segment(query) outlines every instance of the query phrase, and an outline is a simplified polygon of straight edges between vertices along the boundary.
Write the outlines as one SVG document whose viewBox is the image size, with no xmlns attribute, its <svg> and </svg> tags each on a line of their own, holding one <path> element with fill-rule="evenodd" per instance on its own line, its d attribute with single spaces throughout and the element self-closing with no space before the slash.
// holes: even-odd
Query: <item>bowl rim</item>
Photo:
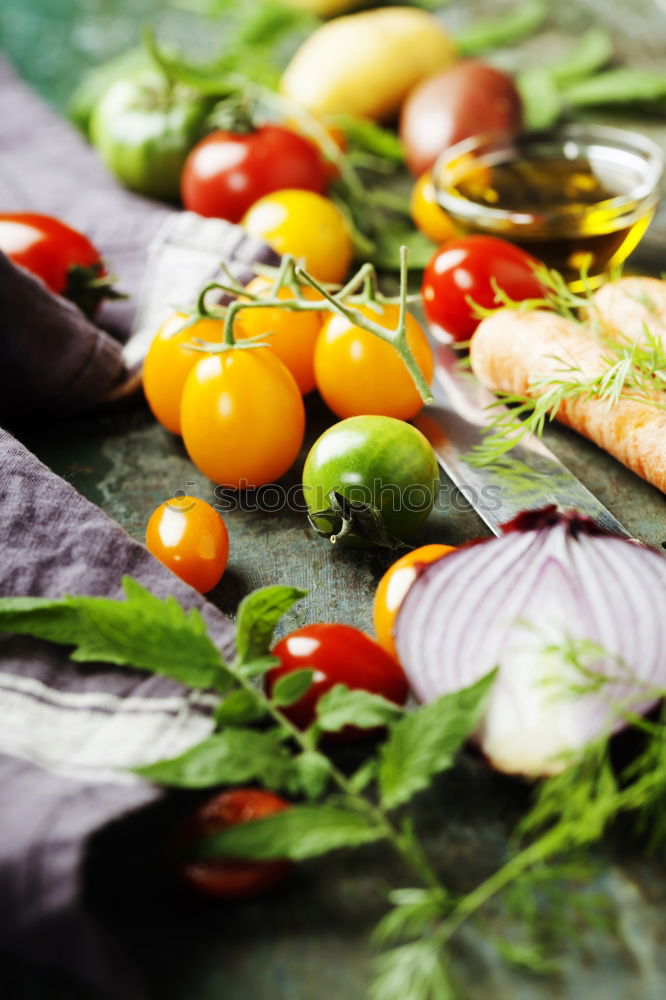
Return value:
<svg viewBox="0 0 666 1000">
<path fill-rule="evenodd" d="M 645 208 L 645 202 L 651 208 L 659 199 L 665 164 L 665 153 L 657 143 L 644 134 L 613 126 L 579 123 L 570 123 L 551 129 L 524 133 L 506 132 L 488 132 L 466 138 L 443 151 L 432 168 L 432 178 L 437 204 L 455 219 L 474 221 L 478 225 L 489 224 L 492 229 L 508 223 L 512 227 L 546 225 L 572 219 L 566 203 L 548 210 L 532 212 L 498 208 L 451 193 L 445 186 L 447 165 L 465 155 L 473 155 L 483 149 L 496 152 L 548 143 L 563 146 L 568 142 L 590 147 L 594 146 L 625 150 L 642 158 L 646 165 L 646 174 L 639 184 L 629 192 L 590 204 L 576 218 L 577 223 L 601 204 L 609 208 L 620 210 L 624 207 Z M 477 161 L 482 166 L 485 158 L 482 154 Z"/>
</svg>

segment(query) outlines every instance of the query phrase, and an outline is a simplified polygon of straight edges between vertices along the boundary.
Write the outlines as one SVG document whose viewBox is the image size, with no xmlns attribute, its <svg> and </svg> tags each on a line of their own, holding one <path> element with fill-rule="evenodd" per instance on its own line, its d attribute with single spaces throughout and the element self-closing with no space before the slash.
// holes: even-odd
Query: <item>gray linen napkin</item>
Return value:
<svg viewBox="0 0 666 1000">
<path fill-rule="evenodd" d="M 115 1000 L 144 1000 L 140 984 L 84 907 L 83 868 L 90 840 L 96 832 L 159 798 L 159 791 L 127 774 L 127 767 L 180 752 L 210 731 L 209 699 L 164 680 L 124 669 L 70 663 L 64 650 L 27 638 L 0 636 L 0 949 L 13 947 L 32 959 L 54 963 L 87 980 L 103 996 Z M 91 237 L 131 298 L 104 306 L 96 325 L 0 255 L 0 418 L 7 421 L 39 412 L 72 414 L 94 405 L 127 376 L 127 362 L 139 362 L 164 309 L 180 304 L 213 274 L 221 257 L 242 275 L 249 261 L 275 262 L 273 251 L 224 222 L 196 218 L 128 193 L 117 185 L 76 132 L 43 104 L 0 59 L 0 211 L 36 211 L 59 216 Z M 59 596 L 66 593 L 119 597 L 121 575 L 130 573 L 158 595 L 172 594 L 186 606 L 201 609 L 215 641 L 228 652 L 232 625 L 211 605 L 166 570 L 120 527 L 44 466 L 6 431 L 0 431 L 0 595 Z M 135 338 L 122 353 L 121 344 L 132 332 L 140 286 L 144 285 Z M 167 292 L 178 300 L 165 302 Z"/>
</svg>

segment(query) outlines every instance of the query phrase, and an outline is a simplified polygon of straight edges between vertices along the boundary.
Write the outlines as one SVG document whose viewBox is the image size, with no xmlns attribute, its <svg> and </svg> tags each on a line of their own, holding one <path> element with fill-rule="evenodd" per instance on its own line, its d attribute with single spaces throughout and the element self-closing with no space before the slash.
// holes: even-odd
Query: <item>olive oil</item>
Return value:
<svg viewBox="0 0 666 1000">
<path fill-rule="evenodd" d="M 478 160 L 468 154 L 448 163 L 446 191 L 448 210 L 464 201 L 465 212 L 453 212 L 456 223 L 466 233 L 490 233 L 510 240 L 548 265 L 560 271 L 574 290 L 580 290 L 586 282 L 594 287 L 602 282 L 604 274 L 624 261 L 641 239 L 651 220 L 655 205 L 643 197 L 633 198 L 631 193 L 640 191 L 643 174 L 635 158 L 621 156 L 596 159 L 592 156 L 566 155 L 566 148 L 561 154 L 530 159 L 518 155 L 497 163 L 492 156 Z"/>
</svg>

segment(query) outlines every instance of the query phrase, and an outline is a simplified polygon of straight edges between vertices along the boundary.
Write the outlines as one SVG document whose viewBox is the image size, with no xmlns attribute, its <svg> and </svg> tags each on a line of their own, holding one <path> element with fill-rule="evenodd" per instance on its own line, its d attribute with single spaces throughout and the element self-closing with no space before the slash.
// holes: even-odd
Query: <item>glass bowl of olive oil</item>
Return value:
<svg viewBox="0 0 666 1000">
<path fill-rule="evenodd" d="M 622 264 L 639 243 L 649 225 L 658 202 L 664 165 L 662 152 L 654 142 L 640 134 L 605 126 L 570 124 L 548 132 L 519 135 L 489 135 L 473 137 L 451 147 L 438 160 L 432 173 L 438 202 L 462 232 L 497 236 L 511 241 L 561 273 L 575 292 L 601 284 L 606 274 Z"/>
</svg>

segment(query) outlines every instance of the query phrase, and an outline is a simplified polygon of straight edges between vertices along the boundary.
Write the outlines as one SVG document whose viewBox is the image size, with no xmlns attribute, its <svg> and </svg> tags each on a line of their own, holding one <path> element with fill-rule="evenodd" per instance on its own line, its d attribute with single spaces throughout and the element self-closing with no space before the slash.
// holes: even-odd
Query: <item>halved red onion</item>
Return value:
<svg viewBox="0 0 666 1000">
<path fill-rule="evenodd" d="M 411 586 L 396 621 L 396 647 L 417 699 L 427 701 L 472 684 L 497 666 L 498 675 L 475 739 L 492 764 L 502 771 L 534 776 L 557 773 L 570 764 L 593 739 L 622 727 L 628 711 L 644 711 L 655 703 L 655 691 L 666 689 L 666 558 L 656 551 L 603 531 L 591 520 L 575 513 L 561 514 L 553 506 L 537 512 L 525 512 L 505 527 L 505 535 L 459 549 L 427 567 Z"/>
</svg>

